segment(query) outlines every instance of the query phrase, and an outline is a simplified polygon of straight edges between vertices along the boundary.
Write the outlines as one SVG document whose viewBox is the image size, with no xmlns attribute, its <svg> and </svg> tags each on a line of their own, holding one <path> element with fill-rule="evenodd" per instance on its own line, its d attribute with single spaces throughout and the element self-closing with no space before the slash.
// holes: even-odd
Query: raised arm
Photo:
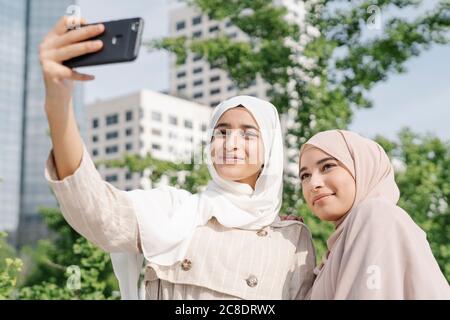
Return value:
<svg viewBox="0 0 450 320">
<path fill-rule="evenodd" d="M 117 189 L 110 184 L 102 180 L 91 159 L 79 133 L 73 110 L 72 97 L 74 81 L 85 81 L 92 80 L 93 76 L 81 74 L 61 64 L 65 60 L 101 49 L 102 43 L 86 40 L 103 32 L 104 27 L 100 25 L 87 26 L 77 30 L 67 31 L 67 18 L 63 17 L 43 40 L 40 46 L 40 60 L 42 67 L 46 90 L 45 109 L 48 119 L 53 147 L 46 165 L 46 178 L 60 205 L 63 214 L 68 223 L 79 233 L 92 242 L 103 249 L 110 252 L 138 252 L 138 238 L 137 223 L 133 205 L 126 192 Z M 80 23 L 85 24 L 84 19 Z"/>
<path fill-rule="evenodd" d="M 40 45 L 39 51 L 46 91 L 45 102 L 45 109 L 49 124 L 55 162 L 58 175 L 60 180 L 74 173 L 80 164 L 83 150 L 81 137 L 75 119 L 72 102 L 72 97 L 74 81 L 86 81 L 93 80 L 93 76 L 81 74 L 63 65 L 62 62 L 71 58 L 100 50 L 102 46 L 101 41 L 83 41 L 104 32 L 104 25 L 89 26 L 67 32 L 67 17 L 63 17 L 46 36 Z M 84 24 L 84 19 L 79 22 Z"/>
</svg>

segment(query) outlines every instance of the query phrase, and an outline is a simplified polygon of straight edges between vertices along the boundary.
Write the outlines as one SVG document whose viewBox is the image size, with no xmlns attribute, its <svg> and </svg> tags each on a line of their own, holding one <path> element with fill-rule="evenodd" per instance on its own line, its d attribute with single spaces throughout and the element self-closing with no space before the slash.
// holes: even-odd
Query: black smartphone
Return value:
<svg viewBox="0 0 450 320">
<path fill-rule="evenodd" d="M 105 28 L 103 33 L 89 40 L 96 40 L 98 39 L 103 41 L 103 46 L 101 50 L 96 52 L 83 55 L 63 62 L 64 65 L 71 68 L 89 66 L 108 64 L 113 63 L 133 61 L 137 58 L 139 52 L 142 39 L 142 34 L 144 26 L 144 21 L 141 17 L 95 23 L 94 24 L 104 23 Z M 87 26 L 86 24 L 81 27 Z"/>
</svg>

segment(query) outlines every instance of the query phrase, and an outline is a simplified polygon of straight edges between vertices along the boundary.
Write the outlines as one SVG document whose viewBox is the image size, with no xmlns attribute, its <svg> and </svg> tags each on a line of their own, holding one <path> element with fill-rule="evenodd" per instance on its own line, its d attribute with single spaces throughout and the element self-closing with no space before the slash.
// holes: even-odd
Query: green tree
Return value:
<svg viewBox="0 0 450 320">
<path fill-rule="evenodd" d="M 23 263 L 20 259 L 16 258 L 16 252 L 6 241 L 7 234 L 3 232 L 0 232 L 0 300 L 13 298 L 15 293 L 18 280 L 20 273 L 22 269 Z M 0 183 L 2 180 L 0 177 Z"/>
<path fill-rule="evenodd" d="M 6 233 L 0 233 L 0 299 L 9 299 L 13 298 L 16 288 L 19 276 L 23 265 L 21 260 L 15 257 L 15 253 L 14 249 L 7 244 L 5 240 L 6 236 Z"/>
<path fill-rule="evenodd" d="M 41 208 L 40 213 L 53 234 L 53 239 L 40 240 L 35 248 L 26 247 L 22 249 L 26 262 L 27 269 L 25 273 L 25 277 L 18 295 L 19 299 L 118 299 L 118 285 L 113 274 L 109 254 L 91 244 L 72 229 L 67 223 L 58 209 L 46 208 Z"/>
</svg>

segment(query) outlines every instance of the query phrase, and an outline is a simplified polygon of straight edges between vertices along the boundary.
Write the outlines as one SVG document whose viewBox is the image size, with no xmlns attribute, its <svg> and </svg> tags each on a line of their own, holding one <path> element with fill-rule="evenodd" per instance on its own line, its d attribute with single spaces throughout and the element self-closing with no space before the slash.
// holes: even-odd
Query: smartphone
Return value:
<svg viewBox="0 0 450 320">
<path fill-rule="evenodd" d="M 64 65 L 71 68 L 100 65 L 113 63 L 126 62 L 135 60 L 138 56 L 141 44 L 144 25 L 144 21 L 141 17 L 95 23 L 94 24 L 104 23 L 105 28 L 103 33 L 88 40 L 103 40 L 103 46 L 101 50 L 93 53 L 89 53 L 63 62 Z M 81 27 L 87 26 L 86 24 Z"/>
</svg>

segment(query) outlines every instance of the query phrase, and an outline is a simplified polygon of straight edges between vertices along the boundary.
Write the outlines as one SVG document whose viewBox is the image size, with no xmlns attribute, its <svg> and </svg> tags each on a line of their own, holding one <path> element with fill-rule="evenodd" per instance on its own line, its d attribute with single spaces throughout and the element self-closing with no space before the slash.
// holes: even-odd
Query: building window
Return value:
<svg viewBox="0 0 450 320">
<path fill-rule="evenodd" d="M 215 88 L 217 89 L 212 89 L 210 92 L 211 95 L 214 95 L 220 93 L 221 89 L 220 91 L 220 88 Z"/>
<path fill-rule="evenodd" d="M 98 150 L 97 149 L 93 149 L 92 154 L 94 155 L 92 156 L 97 156 L 98 154 Z"/>
<path fill-rule="evenodd" d="M 114 139 L 118 137 L 118 131 L 113 131 L 111 132 L 107 132 L 106 135 L 106 140 L 109 140 Z"/>
<path fill-rule="evenodd" d="M 232 22 L 231 21 L 227 21 L 226 23 L 226 27 L 231 27 L 232 26 Z"/>
<path fill-rule="evenodd" d="M 201 92 L 197 93 L 196 92 L 193 96 L 194 99 L 202 98 L 203 97 L 203 93 Z"/>
<path fill-rule="evenodd" d="M 161 122 L 162 120 L 162 116 L 160 112 L 157 112 L 153 111 L 152 114 L 152 120 L 154 121 Z"/>
<path fill-rule="evenodd" d="M 161 150 L 161 145 L 157 144 L 152 144 L 152 149 L 155 150 Z"/>
<path fill-rule="evenodd" d="M 114 115 L 110 115 L 106 116 L 106 124 L 109 125 L 117 124 L 118 122 L 118 114 L 112 114 Z"/>
<path fill-rule="evenodd" d="M 132 134 L 132 128 L 127 128 L 126 131 L 126 136 L 131 136 Z"/>
<path fill-rule="evenodd" d="M 177 73 L 177 78 L 182 78 L 186 76 L 186 72 L 185 71 L 181 71 Z"/>
<path fill-rule="evenodd" d="M 173 132 L 169 132 L 169 139 L 177 139 L 177 134 Z"/>
<path fill-rule="evenodd" d="M 132 150 L 133 146 L 133 144 L 131 143 L 126 143 L 126 145 L 125 146 L 127 151 L 128 151 Z"/>
<path fill-rule="evenodd" d="M 161 130 L 157 129 L 152 129 L 151 132 L 152 135 L 157 136 L 161 136 L 162 134 Z"/>
<path fill-rule="evenodd" d="M 193 61 L 195 62 L 198 61 L 202 59 L 202 56 L 200 55 L 196 55 L 193 57 Z"/>
<path fill-rule="evenodd" d="M 215 32 L 219 30 L 219 26 L 217 25 L 213 26 L 212 25 L 209 29 L 210 34 L 211 33 Z"/>
<path fill-rule="evenodd" d="M 202 33 L 201 31 L 197 31 L 193 33 L 193 38 L 197 38 L 201 37 Z"/>
<path fill-rule="evenodd" d="M 201 23 L 202 21 L 202 17 L 200 16 L 196 16 L 198 17 L 194 17 L 192 20 L 192 25 L 197 25 Z"/>
<path fill-rule="evenodd" d="M 92 121 L 92 128 L 98 128 L 99 124 L 99 120 L 96 118 L 95 117 Z"/>
<path fill-rule="evenodd" d="M 195 81 L 194 81 L 193 85 L 195 86 L 199 86 L 203 84 L 203 80 L 197 80 Z"/>
<path fill-rule="evenodd" d="M 118 151 L 118 146 L 109 146 L 105 148 L 105 153 L 108 154 L 117 153 Z"/>
<path fill-rule="evenodd" d="M 132 173 L 130 172 L 126 172 L 125 179 L 127 180 L 131 180 L 132 178 Z"/>
<path fill-rule="evenodd" d="M 94 143 L 98 141 L 98 136 L 97 135 L 93 135 L 92 138 L 92 142 L 94 142 Z"/>
<path fill-rule="evenodd" d="M 210 70 L 217 69 L 220 67 L 216 64 L 210 64 Z"/>
<path fill-rule="evenodd" d="M 220 75 L 216 75 L 218 76 L 214 76 L 210 78 L 210 82 L 216 82 L 220 80 Z"/>
<path fill-rule="evenodd" d="M 177 90 L 182 90 L 186 89 L 186 84 L 181 84 L 177 86 Z"/>
<path fill-rule="evenodd" d="M 186 25 L 185 21 L 180 21 L 176 23 L 176 30 L 178 31 L 184 29 Z"/>
<path fill-rule="evenodd" d="M 127 111 L 126 114 L 126 121 L 131 121 L 133 119 L 133 115 L 132 111 Z"/>
<path fill-rule="evenodd" d="M 233 85 L 229 85 L 227 89 L 229 91 L 231 91 L 235 89 L 235 86 Z"/>
<path fill-rule="evenodd" d="M 194 74 L 197 74 L 202 72 L 203 70 L 201 67 L 199 68 L 195 68 L 193 71 Z"/>
<path fill-rule="evenodd" d="M 203 123 L 202 125 L 201 123 L 201 130 L 202 132 L 206 132 L 207 128 L 207 124 Z"/>
<path fill-rule="evenodd" d="M 184 127 L 187 128 L 191 129 L 193 128 L 193 124 L 191 120 L 185 120 L 184 123 Z"/>
<path fill-rule="evenodd" d="M 178 120 L 177 117 L 173 116 L 169 116 L 169 124 L 177 126 L 176 125 L 178 124 Z"/>
<path fill-rule="evenodd" d="M 106 175 L 105 180 L 108 182 L 117 182 L 118 178 L 116 174 L 111 174 L 113 175 Z"/>
<path fill-rule="evenodd" d="M 220 102 L 218 101 L 214 101 L 210 103 L 210 106 L 213 107 L 217 106 Z"/>
</svg>

